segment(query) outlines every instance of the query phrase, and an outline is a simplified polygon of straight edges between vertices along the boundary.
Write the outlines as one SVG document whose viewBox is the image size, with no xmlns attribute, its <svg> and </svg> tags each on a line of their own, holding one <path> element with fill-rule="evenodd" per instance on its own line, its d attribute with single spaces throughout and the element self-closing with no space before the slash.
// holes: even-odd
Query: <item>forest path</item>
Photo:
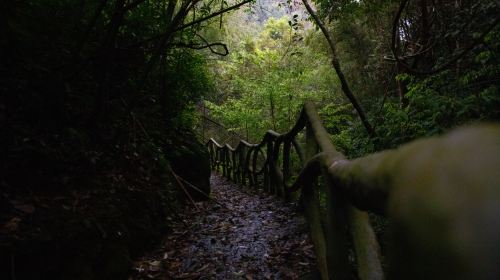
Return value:
<svg viewBox="0 0 500 280">
<path fill-rule="evenodd" d="M 211 177 L 212 193 L 212 200 L 204 202 L 196 203 L 198 210 L 191 204 L 181 216 L 182 222 L 175 223 L 172 234 L 166 237 L 161 247 L 150 255 L 135 263 L 135 272 L 131 279 L 311 279 L 315 269 L 315 259 L 312 245 L 307 233 L 307 226 L 303 217 L 295 212 L 292 205 L 286 204 L 277 198 L 267 195 L 261 191 L 236 185 L 213 172 Z"/>
</svg>

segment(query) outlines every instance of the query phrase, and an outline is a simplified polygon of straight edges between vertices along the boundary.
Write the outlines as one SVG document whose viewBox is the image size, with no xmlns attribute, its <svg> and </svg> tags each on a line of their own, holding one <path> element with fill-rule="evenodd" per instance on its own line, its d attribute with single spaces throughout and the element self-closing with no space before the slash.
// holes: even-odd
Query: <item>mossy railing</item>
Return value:
<svg viewBox="0 0 500 280">
<path fill-rule="evenodd" d="M 242 140 L 236 147 L 232 147 L 228 144 L 222 145 L 211 139 L 207 142 L 213 169 L 222 169 L 223 175 L 239 183 L 252 185 L 256 183 L 258 175 L 264 174 L 264 190 L 288 200 L 291 193 L 300 190 L 304 207 L 305 215 L 309 225 L 312 239 L 314 245 L 319 269 L 323 279 L 347 279 L 350 272 L 348 256 L 348 238 L 347 227 L 351 233 L 357 259 L 359 279 L 384 279 L 379 254 L 379 246 L 369 220 L 367 213 L 350 206 L 347 201 L 338 195 L 337 176 L 330 175 L 334 170 L 335 163 L 345 160 L 344 156 L 335 149 L 312 103 L 306 103 L 294 127 L 287 134 L 280 134 L 270 129 L 259 144 L 252 144 Z M 326 223 L 322 225 L 317 179 L 322 174 L 325 181 L 326 205 Z M 291 184 L 290 158 L 293 147 L 304 166 L 294 183 Z M 297 135 L 306 128 L 306 146 L 304 151 L 296 140 Z M 265 160 L 259 169 L 258 156 L 265 151 Z M 384 195 L 376 192 L 364 194 L 384 198 Z M 281 153 L 282 162 L 281 167 L 278 161 Z"/>
<path fill-rule="evenodd" d="M 431 219 L 437 205 L 447 206 L 449 202 L 446 193 L 460 194 L 461 207 L 449 211 L 453 213 L 470 212 L 480 212 L 477 202 L 481 196 L 469 196 L 470 190 L 480 190 L 485 200 L 497 195 L 496 187 L 500 181 L 500 177 L 495 167 L 500 165 L 497 155 L 500 151 L 500 127 L 494 126 L 458 131 L 447 136 L 416 141 L 395 150 L 389 150 L 349 161 L 335 149 L 312 103 L 306 103 L 295 125 L 288 133 L 282 134 L 269 130 L 258 145 L 242 141 L 234 148 L 227 144 L 221 145 L 211 138 L 207 143 L 213 169 L 222 170 L 223 175 L 242 184 L 256 184 L 258 175 L 263 175 L 264 189 L 285 199 L 289 198 L 292 193 L 300 191 L 301 200 L 315 250 L 318 268 L 323 279 L 350 279 L 351 267 L 349 259 L 349 239 L 354 249 L 358 279 L 384 279 L 384 273 L 382 269 L 379 245 L 366 211 L 384 216 L 387 208 L 389 218 L 395 213 L 410 223 L 414 221 L 410 211 L 401 211 L 402 206 L 417 212 L 421 209 L 430 209 L 424 219 Z M 423 249 L 435 271 L 449 271 L 456 270 L 457 265 L 439 265 L 440 255 L 425 251 L 432 245 L 426 245 Z M 291 155 L 293 147 L 303 167 L 292 183 Z M 297 141 L 298 136 L 305 127 L 305 150 Z M 415 277 L 403 271 L 402 275 L 409 279 L 423 279 L 418 274 L 420 270 L 417 266 Z M 469 172 L 471 165 L 482 167 L 475 172 Z M 477 242 L 487 242 L 478 233 Z M 485 202 L 484 213 L 492 212 Z M 418 262 L 425 263 L 419 259 L 411 259 L 405 262 Z M 456 174 L 467 174 L 467 181 Z M 324 181 L 322 185 L 317 182 L 320 177 Z M 320 201 L 320 191 L 325 194 Z M 463 221 L 467 220 L 470 216 L 464 216 Z M 441 241 L 435 244 L 443 244 L 447 242 Z M 491 239 L 490 235 L 483 234 Z"/>
</svg>

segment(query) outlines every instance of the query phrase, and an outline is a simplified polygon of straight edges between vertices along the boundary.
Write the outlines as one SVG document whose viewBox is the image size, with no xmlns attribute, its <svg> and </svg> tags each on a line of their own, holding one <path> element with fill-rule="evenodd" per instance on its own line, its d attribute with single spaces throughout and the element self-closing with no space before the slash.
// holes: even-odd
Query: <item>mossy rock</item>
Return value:
<svg viewBox="0 0 500 280">
<path fill-rule="evenodd" d="M 210 193 L 210 174 L 211 172 L 208 152 L 205 146 L 200 143 L 191 131 L 184 131 L 179 133 L 174 144 L 169 147 L 167 156 L 171 164 L 173 170 L 181 179 L 190 183 L 183 182 L 183 185 L 195 201 L 196 200 L 206 200 Z"/>
</svg>

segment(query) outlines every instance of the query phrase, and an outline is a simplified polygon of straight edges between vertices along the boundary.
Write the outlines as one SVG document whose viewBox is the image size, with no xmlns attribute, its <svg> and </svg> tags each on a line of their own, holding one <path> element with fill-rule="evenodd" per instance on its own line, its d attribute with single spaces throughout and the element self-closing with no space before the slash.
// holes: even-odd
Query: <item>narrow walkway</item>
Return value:
<svg viewBox="0 0 500 280">
<path fill-rule="evenodd" d="M 307 227 L 303 218 L 294 211 L 292 207 L 275 198 L 235 184 L 213 173 L 211 179 L 213 200 L 205 202 L 197 203 L 197 210 L 191 204 L 182 216 L 183 222 L 175 225 L 174 232 L 165 239 L 163 247 L 149 257 L 136 263 L 136 273 L 131 279 L 292 279 L 311 279 L 315 266 L 313 247 L 307 235 Z"/>
</svg>

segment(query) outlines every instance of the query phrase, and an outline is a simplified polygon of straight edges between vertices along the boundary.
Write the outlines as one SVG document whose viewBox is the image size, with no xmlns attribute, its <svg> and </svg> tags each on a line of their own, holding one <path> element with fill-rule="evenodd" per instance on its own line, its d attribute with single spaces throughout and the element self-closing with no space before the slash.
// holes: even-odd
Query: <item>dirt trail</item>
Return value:
<svg viewBox="0 0 500 280">
<path fill-rule="evenodd" d="M 166 237 L 161 248 L 136 263 L 134 275 L 129 279 L 312 279 L 315 265 L 313 249 L 307 233 L 307 227 L 303 218 L 294 211 L 291 205 L 287 205 L 278 199 L 250 189 L 239 186 L 213 173 L 211 179 L 213 200 L 196 204 L 198 209 L 190 205 L 189 209 L 182 216 L 182 221 L 175 225 L 174 232 Z"/>
</svg>

